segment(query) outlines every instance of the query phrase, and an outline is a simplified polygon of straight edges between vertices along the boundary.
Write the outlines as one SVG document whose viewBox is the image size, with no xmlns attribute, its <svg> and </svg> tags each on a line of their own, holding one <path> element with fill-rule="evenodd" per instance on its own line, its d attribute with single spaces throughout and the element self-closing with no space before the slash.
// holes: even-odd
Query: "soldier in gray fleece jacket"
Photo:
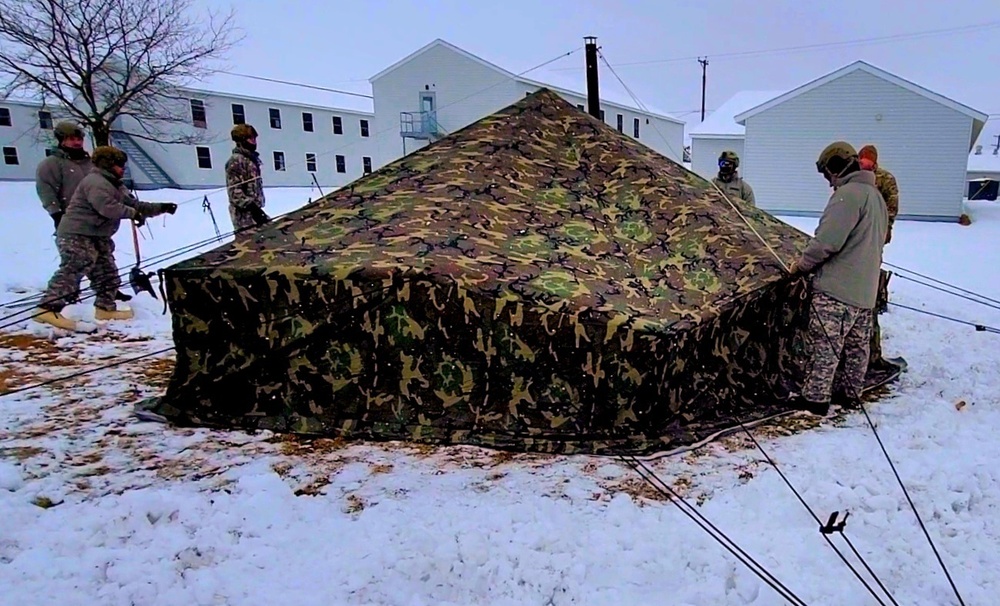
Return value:
<svg viewBox="0 0 1000 606">
<path fill-rule="evenodd" d="M 126 154 L 117 148 L 106 146 L 95 149 L 93 156 L 94 169 L 79 183 L 57 230 L 57 245 L 61 260 L 59 268 L 51 279 L 35 317 L 35 321 L 68 330 L 78 330 L 77 322 L 60 315 L 67 302 L 77 297 L 82 277 L 87 276 L 97 294 L 95 302 L 95 318 L 99 320 L 128 319 L 132 317 L 132 310 L 116 310 L 115 295 L 121 282 L 114 256 L 115 245 L 112 238 L 124 218 L 141 223 L 146 219 L 164 213 L 174 214 L 178 205 L 169 203 L 159 204 L 144 203 L 135 199 L 121 181 L 127 159 Z"/>
<path fill-rule="evenodd" d="M 790 269 L 791 273 L 812 273 L 813 294 L 808 336 L 811 352 L 805 380 L 800 395 L 794 402 L 795 407 L 822 415 L 827 414 L 831 400 L 835 398 L 852 405 L 860 399 L 868 363 L 872 310 L 875 306 L 884 244 L 888 227 L 888 215 L 885 204 L 876 188 L 873 173 L 860 170 L 857 152 L 847 142 L 834 142 L 822 151 L 816 165 L 834 189 L 821 218 L 814 237 Z M 843 372 L 838 376 L 837 369 L 842 363 Z"/>
</svg>

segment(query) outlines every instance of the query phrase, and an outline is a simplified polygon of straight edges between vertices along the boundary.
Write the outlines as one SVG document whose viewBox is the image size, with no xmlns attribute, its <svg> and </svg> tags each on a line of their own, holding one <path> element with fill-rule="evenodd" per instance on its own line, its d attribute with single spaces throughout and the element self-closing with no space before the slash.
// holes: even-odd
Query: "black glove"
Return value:
<svg viewBox="0 0 1000 606">
<path fill-rule="evenodd" d="M 248 211 L 252 218 L 258 226 L 263 225 L 267 223 L 271 220 L 261 207 L 255 205 L 251 205 L 248 207 Z"/>
<path fill-rule="evenodd" d="M 159 213 L 167 213 L 172 215 L 177 211 L 178 205 L 174 203 L 161 203 L 157 205 Z"/>
<path fill-rule="evenodd" d="M 54 224 L 54 226 L 57 230 L 64 214 L 64 211 L 58 211 L 51 214 Z"/>
<path fill-rule="evenodd" d="M 145 224 L 146 217 L 143 213 L 137 210 L 134 215 L 133 220 L 137 227 L 141 227 Z"/>
</svg>

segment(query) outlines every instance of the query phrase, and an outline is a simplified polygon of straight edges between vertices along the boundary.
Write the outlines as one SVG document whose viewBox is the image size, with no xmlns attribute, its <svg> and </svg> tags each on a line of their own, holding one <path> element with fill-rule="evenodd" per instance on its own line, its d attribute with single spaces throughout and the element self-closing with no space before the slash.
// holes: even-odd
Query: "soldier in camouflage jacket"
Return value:
<svg viewBox="0 0 1000 606">
<path fill-rule="evenodd" d="M 719 172 L 712 182 L 729 198 L 737 198 L 741 199 L 750 205 L 755 207 L 755 196 L 752 188 L 737 172 L 740 161 L 738 155 L 733 151 L 726 150 L 721 153 L 718 160 Z"/>
<path fill-rule="evenodd" d="M 878 165 L 878 152 L 876 146 L 868 144 L 859 150 L 859 159 L 862 170 L 874 172 L 877 188 L 885 203 L 889 219 L 885 243 L 891 242 L 892 228 L 899 209 L 899 196 L 897 183 L 895 177 L 888 171 Z M 872 320 L 869 363 L 869 370 L 891 370 L 896 366 L 884 358 L 881 343 L 881 331 L 878 315 L 887 311 L 888 301 L 888 284 L 892 274 L 882 269 L 880 276 L 877 300 Z"/>
<path fill-rule="evenodd" d="M 238 124 L 231 130 L 231 136 L 235 144 L 232 155 L 225 165 L 225 170 L 230 214 L 235 232 L 240 232 L 256 225 L 262 225 L 270 220 L 263 210 L 265 203 L 261 173 L 261 162 L 257 150 L 257 132 L 253 126 L 248 124 Z"/>
</svg>

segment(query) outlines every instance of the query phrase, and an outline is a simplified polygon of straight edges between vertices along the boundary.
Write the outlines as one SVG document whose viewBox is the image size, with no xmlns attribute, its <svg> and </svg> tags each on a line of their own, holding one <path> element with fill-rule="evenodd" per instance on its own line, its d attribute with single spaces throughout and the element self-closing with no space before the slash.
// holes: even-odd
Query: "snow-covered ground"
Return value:
<svg viewBox="0 0 1000 606">
<path fill-rule="evenodd" d="M 168 353 L 39 389 L 0 397 L 0 604 L 216 605 L 309 604 L 572 604 L 771 605 L 785 601 L 614 458 L 515 455 L 466 447 L 436 448 L 323 440 L 308 442 L 268 434 L 182 429 L 133 419 L 132 404 L 163 389 L 171 368 Z M 1000 426 L 1000 336 L 898 308 L 883 317 L 887 355 L 906 355 L 911 368 L 888 398 L 870 406 L 871 415 L 967 604 L 992 604 L 1000 593 L 1000 551 L 1000 444 L 993 429 Z M 900 604 L 939 605 L 957 603 L 863 416 L 854 413 L 830 421 L 786 420 L 753 433 L 823 520 L 834 510 L 851 511 L 846 532 Z M 650 467 L 808 604 L 876 604 L 822 539 L 816 524 L 745 436 L 735 435 L 683 455 L 658 459 Z M 60 336 L 25 322 L 0 330 L 0 392 L 170 347 L 169 319 L 158 302 L 143 294 L 133 299 L 138 318 L 125 326 L 108 325 L 93 336 Z M 900 222 L 887 261 L 1000 299 L 1000 270 L 993 257 L 1000 234 L 1000 205 L 972 205 L 972 226 Z M 1 184 L 5 220 L 0 227 L 0 302 L 38 293 L 58 263 L 49 224 L 28 184 Z M 140 246 L 145 259 L 215 235 L 198 192 L 150 192 L 149 200 L 185 202 L 175 216 L 154 219 Z M 896 278 L 891 283 L 894 302 L 1000 327 L 1000 312 Z M 268 189 L 271 215 L 297 207 L 317 192 Z M 127 226 L 117 237 L 120 269 L 135 263 Z M 230 231 L 223 194 L 210 197 L 222 232 Z M 93 312 L 86 302 L 66 311 L 82 319 Z M 816 221 L 792 218 L 792 224 L 811 232 Z"/>
</svg>

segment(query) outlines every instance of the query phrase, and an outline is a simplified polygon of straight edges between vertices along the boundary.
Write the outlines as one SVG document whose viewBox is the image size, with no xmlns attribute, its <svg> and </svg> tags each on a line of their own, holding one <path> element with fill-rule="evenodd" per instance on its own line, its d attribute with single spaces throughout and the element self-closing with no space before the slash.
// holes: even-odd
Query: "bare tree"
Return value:
<svg viewBox="0 0 1000 606">
<path fill-rule="evenodd" d="M 44 106 L 53 105 L 91 131 L 97 145 L 108 145 L 112 129 L 124 128 L 126 116 L 139 127 L 130 129 L 133 136 L 163 143 L 189 143 L 200 138 L 170 126 L 179 123 L 190 125 L 191 113 L 182 89 L 224 68 L 220 63 L 240 38 L 234 24 L 234 13 L 193 14 L 193 0 L 0 0 L 0 99 L 15 95 L 37 98 Z"/>
</svg>

